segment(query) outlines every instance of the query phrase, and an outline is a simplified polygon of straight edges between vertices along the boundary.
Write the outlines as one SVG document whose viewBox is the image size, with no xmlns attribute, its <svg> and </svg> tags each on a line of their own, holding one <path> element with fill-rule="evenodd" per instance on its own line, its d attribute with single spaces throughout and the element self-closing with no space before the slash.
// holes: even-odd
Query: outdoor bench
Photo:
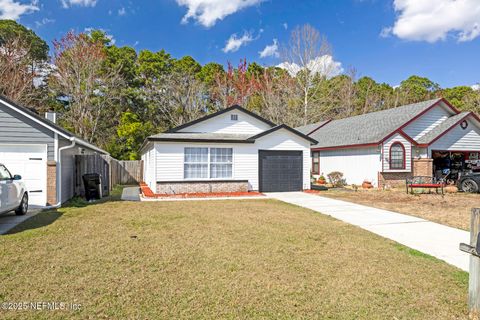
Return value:
<svg viewBox="0 0 480 320">
<path fill-rule="evenodd" d="M 437 194 L 438 193 L 440 189 L 443 196 L 444 192 L 445 182 L 442 180 L 437 180 L 436 178 L 429 176 L 414 176 L 414 177 L 407 179 L 406 180 L 406 188 L 407 194 L 409 193 L 413 194 L 414 189 L 435 189 Z"/>
</svg>

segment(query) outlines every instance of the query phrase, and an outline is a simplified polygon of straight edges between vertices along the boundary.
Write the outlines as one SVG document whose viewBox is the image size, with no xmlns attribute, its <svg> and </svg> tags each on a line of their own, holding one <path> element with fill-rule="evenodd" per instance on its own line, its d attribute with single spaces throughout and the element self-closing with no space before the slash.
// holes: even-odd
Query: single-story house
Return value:
<svg viewBox="0 0 480 320">
<path fill-rule="evenodd" d="M 318 141 L 284 125 L 277 125 L 239 106 L 233 106 L 162 133 L 148 137 L 144 143 L 141 151 L 144 164 L 144 178 L 147 185 L 157 194 L 260 191 L 265 192 L 296 191 L 310 188 L 310 176 L 311 170 L 310 147 Z"/>
<path fill-rule="evenodd" d="M 58 206 L 73 197 L 75 192 L 74 179 L 75 170 L 74 166 L 75 160 L 75 155 L 84 154 L 108 154 L 107 152 L 75 136 L 55 123 L 56 119 L 55 113 L 48 113 L 43 117 L 25 107 L 19 105 L 0 95 L 0 160 L 12 173 L 21 175 L 29 193 L 29 205 L 42 207 L 51 206 Z"/>
<path fill-rule="evenodd" d="M 325 121 L 297 128 L 297 130 L 315 139 L 319 142 L 312 146 L 312 172 L 316 177 L 336 171 L 342 172 L 348 184 L 361 184 L 365 179 L 380 187 L 404 184 L 406 179 L 412 176 L 430 176 L 443 177 L 450 172 L 448 179 L 456 180 L 460 171 L 480 171 L 480 118 L 472 112 L 461 112 L 444 99 L 435 99 L 390 109 L 337 120 Z"/>
</svg>

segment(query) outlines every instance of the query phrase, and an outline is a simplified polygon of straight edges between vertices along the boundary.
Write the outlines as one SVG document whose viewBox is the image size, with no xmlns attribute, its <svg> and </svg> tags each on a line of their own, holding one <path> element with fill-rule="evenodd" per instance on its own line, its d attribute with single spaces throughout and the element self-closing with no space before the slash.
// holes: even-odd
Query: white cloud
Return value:
<svg viewBox="0 0 480 320">
<path fill-rule="evenodd" d="M 118 15 L 121 16 L 122 16 L 126 15 L 126 11 L 125 7 L 123 7 L 118 10 Z"/>
<path fill-rule="evenodd" d="M 0 19 L 6 19 L 15 20 L 19 19 L 22 15 L 31 13 L 39 10 L 37 3 L 37 1 L 33 1 L 29 4 L 27 4 L 12 0 L 0 0 Z"/>
<path fill-rule="evenodd" d="M 228 40 L 227 39 L 226 44 L 222 51 L 226 53 L 231 52 L 235 52 L 239 50 L 239 48 L 245 45 L 254 40 L 252 34 L 248 32 L 244 32 L 244 33 L 241 37 L 237 37 L 237 34 L 232 34 Z"/>
<path fill-rule="evenodd" d="M 288 28 L 288 24 L 286 22 L 282 24 L 284 25 L 283 26 L 286 31 Z"/>
<path fill-rule="evenodd" d="M 35 22 L 36 27 L 38 28 L 43 26 L 47 24 L 54 23 L 55 21 L 54 19 L 44 18 L 42 20 L 36 21 Z"/>
<path fill-rule="evenodd" d="M 63 8 L 68 8 L 73 6 L 90 7 L 95 7 L 97 2 L 97 0 L 61 0 Z"/>
<path fill-rule="evenodd" d="M 279 57 L 278 47 L 278 43 L 277 39 L 273 39 L 273 44 L 269 45 L 266 46 L 263 50 L 259 52 L 261 58 L 269 57 L 271 56 L 275 57 Z"/>
<path fill-rule="evenodd" d="M 402 39 L 418 41 L 426 41 L 432 43 L 441 40 L 445 40 L 447 36 L 451 35 L 461 42 L 466 41 L 471 41 L 480 35 L 480 0 L 394 0 L 394 8 L 398 15 L 397 19 L 392 27 L 384 28 L 381 33 L 381 36 L 387 36 L 392 34 Z"/>
<path fill-rule="evenodd" d="M 315 73 L 318 73 L 325 76 L 329 78 L 336 76 L 340 74 L 344 71 L 341 62 L 335 61 L 331 55 L 324 55 L 318 57 L 311 61 L 307 64 L 307 68 Z M 290 75 L 295 76 L 302 68 L 298 65 L 294 63 L 284 62 L 276 66 L 288 71 Z"/>
<path fill-rule="evenodd" d="M 476 91 L 480 90 L 480 84 L 475 84 L 471 86 L 472 89 Z"/>
<path fill-rule="evenodd" d="M 202 25 L 208 28 L 213 26 L 218 20 L 222 20 L 227 16 L 232 14 L 242 9 L 258 4 L 264 0 L 176 0 L 177 4 L 188 8 L 186 15 L 182 18 L 182 23 L 186 23 L 192 18 Z"/>
</svg>

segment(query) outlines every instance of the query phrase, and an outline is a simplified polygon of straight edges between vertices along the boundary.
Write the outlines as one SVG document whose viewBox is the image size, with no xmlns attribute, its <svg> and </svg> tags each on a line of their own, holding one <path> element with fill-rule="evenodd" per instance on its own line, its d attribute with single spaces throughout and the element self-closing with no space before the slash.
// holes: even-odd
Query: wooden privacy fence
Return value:
<svg viewBox="0 0 480 320">
<path fill-rule="evenodd" d="M 143 161 L 119 161 L 111 158 L 111 177 L 112 185 L 116 185 L 119 184 L 124 185 L 133 184 L 137 184 L 143 181 Z"/>
<path fill-rule="evenodd" d="M 108 156 L 95 155 L 75 155 L 75 193 L 78 195 L 84 195 L 84 189 L 82 177 L 85 174 L 92 173 L 96 173 L 100 175 L 102 180 L 102 186 L 103 196 L 108 195 L 112 188 L 116 185 L 137 184 L 143 181 L 143 161 L 120 161 Z"/>
<path fill-rule="evenodd" d="M 75 155 L 75 177 L 74 181 L 75 187 L 75 195 L 85 195 L 84 185 L 83 183 L 82 176 L 85 174 L 96 173 L 101 176 L 102 188 L 102 192 L 103 196 L 107 196 L 112 188 L 110 176 L 110 166 L 109 162 L 102 157 L 98 155 Z"/>
</svg>

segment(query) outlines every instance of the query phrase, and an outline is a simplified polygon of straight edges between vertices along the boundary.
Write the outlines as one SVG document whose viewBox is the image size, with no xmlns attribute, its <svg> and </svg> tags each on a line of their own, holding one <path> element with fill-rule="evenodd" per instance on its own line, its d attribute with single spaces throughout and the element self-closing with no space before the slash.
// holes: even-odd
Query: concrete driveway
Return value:
<svg viewBox="0 0 480 320">
<path fill-rule="evenodd" d="M 268 196 L 285 202 L 307 208 L 359 227 L 419 251 L 435 257 L 468 272 L 469 266 L 469 256 L 459 250 L 459 242 L 469 243 L 470 233 L 466 231 L 450 227 L 415 217 L 394 212 L 370 207 L 301 192 L 290 192 L 288 193 L 269 193 Z"/>
<path fill-rule="evenodd" d="M 18 216 L 13 212 L 12 212 L 5 214 L 0 215 L 0 235 L 7 233 L 10 230 L 16 226 L 24 221 L 25 221 L 39 213 L 42 210 L 40 208 L 36 208 L 32 207 L 31 209 L 30 207 L 27 214 L 22 216 Z"/>
</svg>

